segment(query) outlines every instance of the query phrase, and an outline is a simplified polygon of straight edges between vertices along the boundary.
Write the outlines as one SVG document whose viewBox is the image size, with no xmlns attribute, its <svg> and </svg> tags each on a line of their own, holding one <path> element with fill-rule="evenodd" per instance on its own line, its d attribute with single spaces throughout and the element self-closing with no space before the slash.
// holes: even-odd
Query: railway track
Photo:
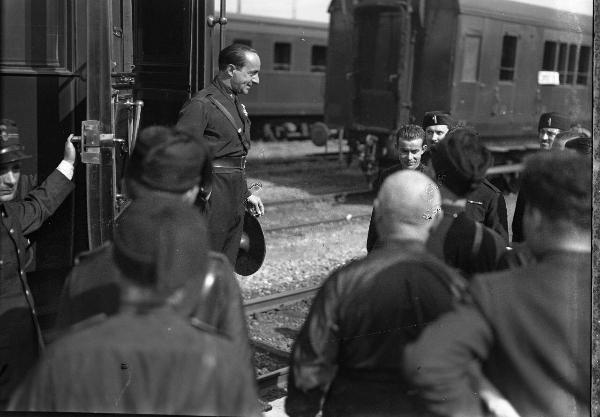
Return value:
<svg viewBox="0 0 600 417">
<path fill-rule="evenodd" d="M 309 222 L 295 224 L 283 226 L 279 226 L 270 228 L 266 228 L 262 231 L 265 233 L 269 233 L 282 231 L 294 229 L 311 227 L 323 225 L 330 224 L 360 220 L 370 218 L 371 214 L 364 214 L 352 215 L 350 214 L 345 217 L 339 217 L 331 219 Z"/>
</svg>

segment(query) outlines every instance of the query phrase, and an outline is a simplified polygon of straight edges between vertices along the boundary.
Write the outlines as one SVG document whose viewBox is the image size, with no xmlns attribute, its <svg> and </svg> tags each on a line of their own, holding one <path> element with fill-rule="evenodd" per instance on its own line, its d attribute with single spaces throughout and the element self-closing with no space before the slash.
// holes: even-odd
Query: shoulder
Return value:
<svg viewBox="0 0 600 417">
<path fill-rule="evenodd" d="M 378 191 L 381 186 L 387 177 L 388 177 L 394 173 L 399 171 L 402 170 L 402 166 L 399 164 L 392 166 L 379 171 L 379 173 L 376 182 L 376 191 Z"/>
</svg>

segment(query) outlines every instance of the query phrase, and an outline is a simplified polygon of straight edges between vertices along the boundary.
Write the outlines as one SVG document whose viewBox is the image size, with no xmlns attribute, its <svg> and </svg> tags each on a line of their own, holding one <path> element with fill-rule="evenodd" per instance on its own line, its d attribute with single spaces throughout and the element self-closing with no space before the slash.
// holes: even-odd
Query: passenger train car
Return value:
<svg viewBox="0 0 600 417">
<path fill-rule="evenodd" d="M 367 154 L 375 155 L 375 162 L 394 156 L 387 136 L 399 125 L 410 122 L 419 124 L 425 112 L 431 110 L 447 110 L 461 122 L 474 126 L 489 143 L 509 148 L 512 141 L 519 145 L 535 136 L 539 115 L 550 110 L 569 114 L 574 122 L 588 128 L 591 124 L 592 90 L 591 86 L 592 30 L 592 16 L 579 15 L 507 0 L 332 0 L 330 7 L 330 28 L 328 61 L 337 65 L 328 67 L 326 76 L 325 121 L 331 127 L 344 128 L 353 149 L 366 142 Z"/>
</svg>

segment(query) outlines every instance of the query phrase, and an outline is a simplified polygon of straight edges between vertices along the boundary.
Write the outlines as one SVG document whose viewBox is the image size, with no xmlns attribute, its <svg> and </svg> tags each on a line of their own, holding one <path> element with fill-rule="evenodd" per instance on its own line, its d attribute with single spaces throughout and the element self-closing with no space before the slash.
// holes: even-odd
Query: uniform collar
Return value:
<svg viewBox="0 0 600 417">
<path fill-rule="evenodd" d="M 230 87 L 223 83 L 223 81 L 217 76 L 214 77 L 213 83 L 217 89 L 218 89 L 225 95 L 235 101 L 236 95 Z"/>
</svg>

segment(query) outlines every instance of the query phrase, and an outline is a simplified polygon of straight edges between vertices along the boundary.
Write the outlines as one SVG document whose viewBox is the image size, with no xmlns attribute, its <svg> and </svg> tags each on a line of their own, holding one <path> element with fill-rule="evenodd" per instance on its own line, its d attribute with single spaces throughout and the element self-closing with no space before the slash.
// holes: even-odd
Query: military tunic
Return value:
<svg viewBox="0 0 600 417">
<path fill-rule="evenodd" d="M 467 196 L 467 205 L 465 211 L 468 217 L 483 224 L 498 233 L 505 240 L 505 247 L 508 242 L 508 228 L 506 203 L 503 195 L 501 191 L 485 178 L 479 186 Z"/>
<path fill-rule="evenodd" d="M 213 155 L 213 173 L 212 190 L 205 208 L 211 241 L 211 249 L 225 254 L 231 263 L 235 264 L 243 227 L 243 222 L 246 199 L 251 195 L 247 187 L 245 173 L 245 158 L 250 148 L 250 123 L 243 105 L 239 103 L 235 94 L 216 77 L 209 86 L 195 94 L 181 109 L 177 126 L 195 131 L 208 143 Z M 226 109 L 226 114 L 220 106 Z"/>
<path fill-rule="evenodd" d="M 14 388 L 34 363 L 44 345 L 36 313 L 33 299 L 24 270 L 30 255 L 27 250 L 29 243 L 25 235 L 37 230 L 56 210 L 74 188 L 74 184 L 57 169 L 41 185 L 33 190 L 21 201 L 4 202 L 0 207 L 1 218 L 0 237 L 0 329 L 0 408 L 4 406 Z"/>
<path fill-rule="evenodd" d="M 101 413 L 136 413 L 170 415 L 212 415 L 259 416 L 254 374 L 237 354 L 235 346 L 230 339 L 203 327 L 195 327 L 178 313 L 167 307 L 160 307 L 144 312 L 129 311 L 91 323 L 84 327 L 76 330 L 53 343 L 32 373 L 13 396 L 9 409 L 15 411 L 88 412 Z"/>
</svg>

